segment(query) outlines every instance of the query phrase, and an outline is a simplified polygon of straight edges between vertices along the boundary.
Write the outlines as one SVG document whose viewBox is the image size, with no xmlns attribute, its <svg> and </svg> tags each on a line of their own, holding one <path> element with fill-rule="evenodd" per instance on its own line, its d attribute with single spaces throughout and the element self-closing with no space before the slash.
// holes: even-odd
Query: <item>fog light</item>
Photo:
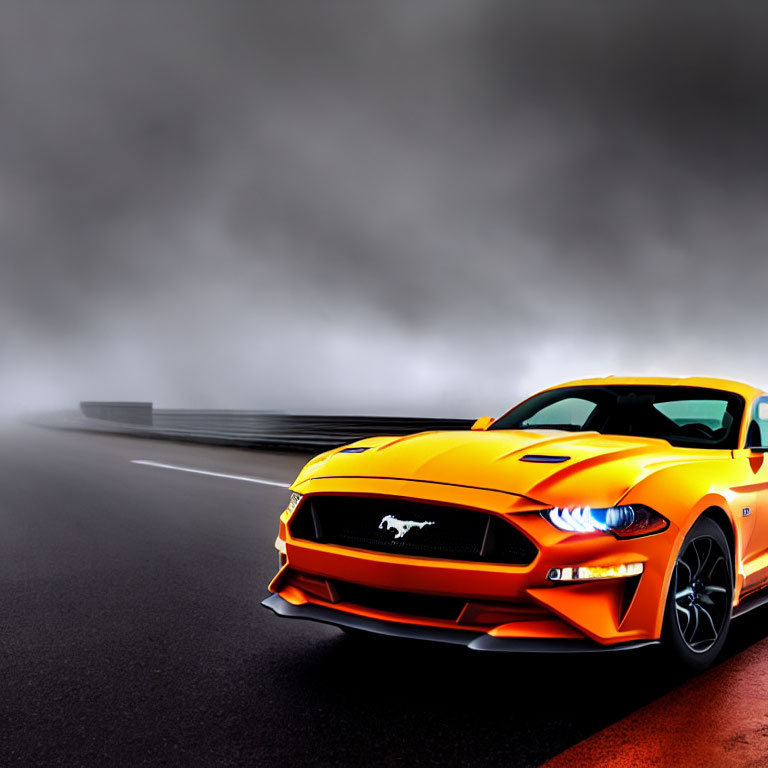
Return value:
<svg viewBox="0 0 768 768">
<path fill-rule="evenodd" d="M 555 568 L 550 569 L 546 578 L 551 581 L 574 581 L 619 578 L 637 576 L 643 573 L 645 563 L 639 562 L 626 564 L 603 566 L 586 566 Z"/>
</svg>

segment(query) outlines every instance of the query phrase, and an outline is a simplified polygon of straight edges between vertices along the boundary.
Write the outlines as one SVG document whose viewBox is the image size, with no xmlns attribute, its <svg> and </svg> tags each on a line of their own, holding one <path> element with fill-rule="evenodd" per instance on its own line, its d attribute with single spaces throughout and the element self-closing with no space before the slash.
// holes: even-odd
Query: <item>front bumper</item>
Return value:
<svg viewBox="0 0 768 768">
<path fill-rule="evenodd" d="M 407 483 L 378 479 L 330 478 L 301 489 L 306 494 L 365 494 L 455 504 L 497 515 L 519 528 L 538 548 L 539 554 L 526 566 L 399 556 L 312 542 L 291 536 L 290 513 L 281 515 L 277 546 L 281 553 L 282 567 L 268 588 L 280 598 L 264 603 L 281 616 L 303 618 L 397 636 L 438 639 L 474 648 L 521 650 L 551 648 L 555 650 L 631 648 L 654 643 L 660 638 L 666 592 L 680 533 L 674 524 L 664 532 L 636 539 L 618 540 L 607 534 L 573 534 L 554 529 L 526 499 L 483 489 L 457 488 L 411 481 Z M 481 618 L 467 621 L 467 612 L 452 620 L 389 608 L 327 593 L 346 583 L 397 594 L 408 593 L 423 598 L 454 598 L 466 601 L 466 611 Z M 643 576 L 580 582 L 548 582 L 549 569 L 583 565 L 605 565 L 643 562 Z M 489 605 L 492 613 L 501 606 L 501 618 L 489 618 Z M 517 615 L 504 617 L 505 605 Z"/>
<path fill-rule="evenodd" d="M 658 644 L 658 640 L 644 640 L 618 643 L 606 646 L 588 639 L 540 639 L 499 637 L 483 633 L 388 621 L 340 611 L 309 603 L 301 605 L 292 604 L 277 594 L 273 594 L 260 603 L 281 617 L 310 620 L 346 628 L 357 629 L 380 635 L 464 646 L 471 650 L 497 652 L 540 653 L 581 653 L 630 650 Z"/>
</svg>

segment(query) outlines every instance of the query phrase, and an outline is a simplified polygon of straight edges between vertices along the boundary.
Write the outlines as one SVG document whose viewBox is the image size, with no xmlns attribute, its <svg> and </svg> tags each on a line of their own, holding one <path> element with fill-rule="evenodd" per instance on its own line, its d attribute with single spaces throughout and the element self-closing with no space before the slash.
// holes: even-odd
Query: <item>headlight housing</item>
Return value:
<svg viewBox="0 0 768 768">
<path fill-rule="evenodd" d="M 297 493 L 293 492 L 290 497 L 287 507 L 287 510 L 290 514 L 294 511 L 303 497 L 302 495 Z"/>
<path fill-rule="evenodd" d="M 669 525 L 669 521 L 653 509 L 644 505 L 634 504 L 594 509 L 588 506 L 556 507 L 541 513 L 552 525 L 561 530 L 576 533 L 608 532 L 619 538 L 631 538 L 648 535 L 666 530 Z"/>
</svg>

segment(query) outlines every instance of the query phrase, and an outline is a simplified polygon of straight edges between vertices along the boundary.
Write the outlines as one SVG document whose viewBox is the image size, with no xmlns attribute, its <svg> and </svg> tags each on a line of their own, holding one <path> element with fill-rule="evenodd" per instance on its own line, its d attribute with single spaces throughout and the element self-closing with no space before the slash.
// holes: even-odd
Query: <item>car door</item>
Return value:
<svg viewBox="0 0 768 768">
<path fill-rule="evenodd" d="M 741 595 L 747 594 L 768 585 L 768 451 L 768 435 L 768 397 L 756 398 L 753 405 L 746 443 L 745 459 L 749 464 L 751 475 L 749 492 L 750 504 L 742 509 L 742 516 L 752 516 L 752 532 L 742 552 L 744 580 Z"/>
</svg>

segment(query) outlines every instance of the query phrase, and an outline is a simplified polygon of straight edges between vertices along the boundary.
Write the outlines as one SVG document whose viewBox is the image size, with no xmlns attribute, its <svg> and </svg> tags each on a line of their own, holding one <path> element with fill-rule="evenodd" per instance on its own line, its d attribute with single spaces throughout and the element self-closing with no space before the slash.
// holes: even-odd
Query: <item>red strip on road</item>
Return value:
<svg viewBox="0 0 768 768">
<path fill-rule="evenodd" d="M 687 683 L 599 733 L 578 744 L 546 763 L 541 768 L 628 768 L 672 766 L 676 768 L 763 768 L 768 765 L 768 640 L 764 640 L 705 674 Z"/>
</svg>

